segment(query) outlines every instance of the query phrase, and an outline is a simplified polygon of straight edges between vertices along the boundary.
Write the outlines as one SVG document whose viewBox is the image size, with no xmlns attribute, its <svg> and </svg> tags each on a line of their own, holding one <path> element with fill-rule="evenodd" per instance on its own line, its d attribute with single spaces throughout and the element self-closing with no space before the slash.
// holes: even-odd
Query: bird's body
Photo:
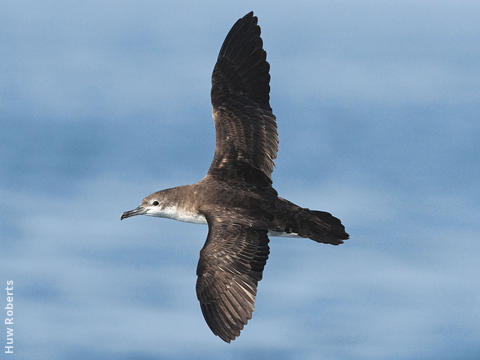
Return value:
<svg viewBox="0 0 480 360">
<path fill-rule="evenodd" d="M 262 188 L 245 184 L 239 184 L 218 180 L 208 175 L 196 184 L 180 186 L 160 191 L 150 195 L 157 199 L 163 199 L 163 206 L 156 206 L 147 211 L 144 215 L 174 219 L 179 221 L 202 224 L 207 224 L 206 213 L 211 212 L 234 211 L 247 211 L 251 213 L 256 212 L 255 218 L 264 220 L 269 235 L 285 237 L 309 237 L 308 234 L 304 234 L 300 228 L 302 221 L 298 222 L 297 218 L 304 220 L 312 215 L 310 210 L 302 208 L 278 196 L 276 191 L 271 186 Z M 319 242 L 328 242 L 333 223 L 329 225 L 320 223 L 319 226 L 327 227 L 325 233 L 320 236 Z M 338 239 L 345 235 L 343 227 L 336 229 L 339 235 L 330 239 L 332 244 L 342 243 Z M 329 213 L 324 213 L 327 218 Z M 319 217 L 315 214 L 313 218 Z"/>
<path fill-rule="evenodd" d="M 212 94 L 213 114 L 217 134 L 215 155 L 207 175 L 197 183 L 159 191 L 147 196 L 137 209 L 125 212 L 121 219 L 136 215 L 145 215 L 169 218 L 188 222 L 208 224 L 209 231 L 206 243 L 201 251 L 197 271 L 197 294 L 205 320 L 214 333 L 229 342 L 239 335 L 240 331 L 252 315 L 258 282 L 269 254 L 268 236 L 289 236 L 309 238 L 318 242 L 338 245 L 349 237 L 340 221 L 327 212 L 315 211 L 300 207 L 278 196 L 272 185 L 271 177 L 278 148 L 276 121 L 269 104 L 269 65 L 266 61 L 256 17 L 249 13 L 238 21 L 229 32 L 220 51 L 212 76 Z"/>
</svg>

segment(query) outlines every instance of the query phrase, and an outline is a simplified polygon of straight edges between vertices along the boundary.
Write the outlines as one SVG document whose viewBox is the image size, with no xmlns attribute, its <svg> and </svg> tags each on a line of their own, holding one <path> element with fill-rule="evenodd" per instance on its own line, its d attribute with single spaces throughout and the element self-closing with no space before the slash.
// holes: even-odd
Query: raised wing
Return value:
<svg viewBox="0 0 480 360">
<path fill-rule="evenodd" d="M 209 230 L 206 242 L 200 253 L 200 258 L 197 269 L 197 278 L 196 290 L 202 312 L 207 323 L 213 333 L 228 342 L 236 338 L 252 315 L 258 283 L 261 279 L 263 270 L 268 257 L 269 251 L 266 225 L 260 221 L 229 212 L 220 214 L 206 214 Z"/>
<path fill-rule="evenodd" d="M 278 137 L 275 117 L 272 113 L 269 101 L 269 66 L 260 36 L 260 28 L 257 24 L 257 18 L 251 12 L 236 22 L 228 34 L 222 46 L 212 76 L 212 84 L 211 97 L 213 108 L 213 114 L 216 130 L 216 148 L 214 158 L 208 173 L 219 178 L 226 178 L 260 184 L 271 184 L 271 177 L 278 148 Z"/>
</svg>

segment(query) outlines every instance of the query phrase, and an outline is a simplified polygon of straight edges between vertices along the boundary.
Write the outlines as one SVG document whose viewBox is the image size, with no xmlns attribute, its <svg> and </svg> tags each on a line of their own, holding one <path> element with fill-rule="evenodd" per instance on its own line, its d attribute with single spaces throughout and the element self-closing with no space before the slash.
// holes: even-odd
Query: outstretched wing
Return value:
<svg viewBox="0 0 480 360">
<path fill-rule="evenodd" d="M 213 108 L 213 114 L 216 130 L 216 148 L 214 158 L 208 173 L 219 178 L 226 178 L 260 184 L 271 184 L 271 177 L 278 148 L 278 140 L 276 122 L 269 103 L 269 66 L 260 36 L 260 28 L 257 24 L 257 18 L 251 12 L 236 22 L 228 34 L 223 44 L 213 71 L 211 97 Z"/>
<path fill-rule="evenodd" d="M 267 230 L 263 222 L 229 212 L 220 214 L 206 214 L 209 230 L 206 242 L 200 253 L 200 258 L 197 269 L 197 278 L 196 290 L 203 315 L 212 332 L 228 343 L 236 338 L 252 315 L 258 283 L 262 278 L 262 274 L 269 252 Z"/>
</svg>

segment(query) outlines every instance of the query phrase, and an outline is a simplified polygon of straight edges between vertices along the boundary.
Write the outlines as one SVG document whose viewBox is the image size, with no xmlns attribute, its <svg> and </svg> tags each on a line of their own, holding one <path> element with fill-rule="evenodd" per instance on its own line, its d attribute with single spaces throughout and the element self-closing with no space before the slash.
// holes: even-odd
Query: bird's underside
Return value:
<svg viewBox="0 0 480 360">
<path fill-rule="evenodd" d="M 214 158 L 206 176 L 198 183 L 160 191 L 147 196 L 138 208 L 124 213 L 121 219 L 142 214 L 198 223 L 207 223 L 209 228 L 207 239 L 201 251 L 197 269 L 196 291 L 205 320 L 213 333 L 228 343 L 236 338 L 253 313 L 257 287 L 269 254 L 268 235 L 305 237 L 321 243 L 337 245 L 349 237 L 340 221 L 327 212 L 310 210 L 298 206 L 278 196 L 272 185 L 271 177 L 278 148 L 276 120 L 269 103 L 269 66 L 263 49 L 256 17 L 251 12 L 236 22 L 228 34 L 222 46 L 213 71 L 211 96 L 216 133 L 216 146 Z"/>
</svg>

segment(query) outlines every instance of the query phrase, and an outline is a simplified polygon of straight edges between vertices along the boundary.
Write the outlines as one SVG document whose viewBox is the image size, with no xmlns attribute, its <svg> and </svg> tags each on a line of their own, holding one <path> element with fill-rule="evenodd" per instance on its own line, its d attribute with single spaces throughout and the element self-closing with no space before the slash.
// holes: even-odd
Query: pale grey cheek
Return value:
<svg viewBox="0 0 480 360">
<path fill-rule="evenodd" d="M 145 215 L 150 216 L 160 217 L 164 217 L 163 214 L 163 212 L 161 210 L 153 208 L 149 208 L 145 214 Z"/>
</svg>

